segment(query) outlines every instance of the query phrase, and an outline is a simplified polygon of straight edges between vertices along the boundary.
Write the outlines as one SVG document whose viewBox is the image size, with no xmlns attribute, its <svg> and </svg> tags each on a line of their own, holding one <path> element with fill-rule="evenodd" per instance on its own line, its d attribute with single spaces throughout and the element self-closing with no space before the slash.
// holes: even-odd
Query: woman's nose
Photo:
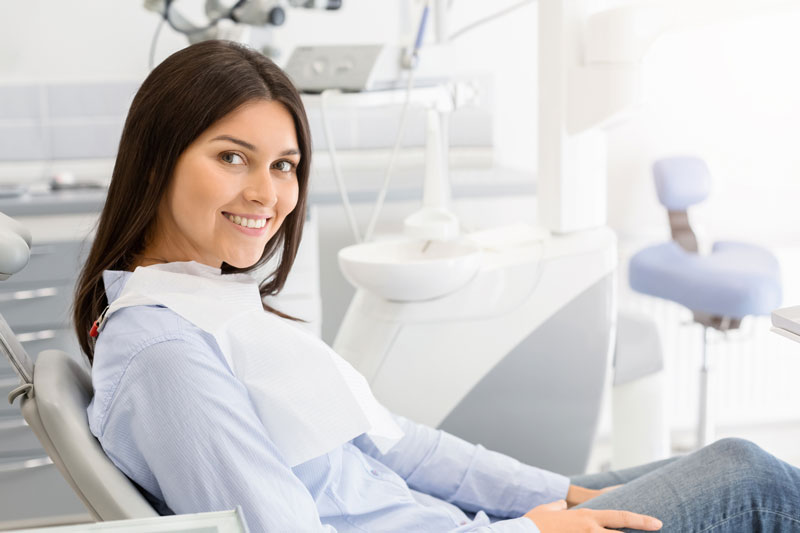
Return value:
<svg viewBox="0 0 800 533">
<path fill-rule="evenodd" d="M 268 207 L 272 207 L 276 204 L 278 199 L 277 190 L 268 169 L 253 174 L 250 178 L 244 191 L 245 198 L 249 201 L 253 201 Z"/>
</svg>

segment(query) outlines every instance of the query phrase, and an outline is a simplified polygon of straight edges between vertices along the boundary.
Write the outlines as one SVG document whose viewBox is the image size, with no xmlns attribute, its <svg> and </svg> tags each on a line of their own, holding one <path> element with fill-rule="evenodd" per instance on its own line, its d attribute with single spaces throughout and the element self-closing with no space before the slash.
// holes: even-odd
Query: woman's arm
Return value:
<svg viewBox="0 0 800 533">
<path fill-rule="evenodd" d="M 404 478 L 410 487 L 453 503 L 464 510 L 473 511 L 483 510 L 497 517 L 516 517 L 524 514 L 536 506 L 565 498 L 569 487 L 569 479 L 558 474 L 524 464 L 506 455 L 488 450 L 479 445 L 474 445 L 443 431 L 434 429 L 395 415 L 397 421 L 405 432 L 405 436 L 385 455 L 381 454 L 365 434 L 352 441 L 365 453 L 381 461 Z"/>
<path fill-rule="evenodd" d="M 333 531 L 322 525 L 312 496 L 283 459 L 258 419 L 244 386 L 231 375 L 220 355 L 201 343 L 179 338 L 165 338 L 142 349 L 131 360 L 109 405 L 99 437 L 108 455 L 129 476 L 154 495 L 163 499 L 174 512 L 183 513 L 231 509 L 240 504 L 251 531 Z"/>
</svg>

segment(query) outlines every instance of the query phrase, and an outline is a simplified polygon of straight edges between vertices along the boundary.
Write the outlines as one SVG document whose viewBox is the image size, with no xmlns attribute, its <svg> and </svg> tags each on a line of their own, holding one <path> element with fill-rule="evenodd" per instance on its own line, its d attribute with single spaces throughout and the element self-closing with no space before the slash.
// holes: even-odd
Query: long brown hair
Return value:
<svg viewBox="0 0 800 533">
<path fill-rule="evenodd" d="M 94 354 L 90 328 L 108 303 L 102 278 L 103 270 L 130 270 L 145 246 L 148 235 L 155 221 L 158 206 L 166 190 L 179 157 L 194 140 L 214 123 L 244 104 L 254 100 L 270 100 L 282 103 L 293 117 L 301 156 L 297 171 L 299 194 L 296 206 L 267 244 L 259 261 L 249 268 L 238 269 L 223 263 L 222 273 L 243 272 L 260 267 L 274 255 L 280 253 L 279 265 L 260 286 L 261 296 L 274 295 L 282 289 L 295 258 L 305 220 L 307 188 L 311 156 L 311 142 L 307 118 L 300 96 L 285 73 L 270 60 L 257 52 L 239 44 L 225 41 L 203 41 L 174 53 L 151 72 L 136 94 L 126 120 L 105 204 L 98 222 L 96 235 L 76 288 L 73 318 L 80 345 L 92 363 Z M 265 309 L 283 315 L 265 304 Z"/>
</svg>

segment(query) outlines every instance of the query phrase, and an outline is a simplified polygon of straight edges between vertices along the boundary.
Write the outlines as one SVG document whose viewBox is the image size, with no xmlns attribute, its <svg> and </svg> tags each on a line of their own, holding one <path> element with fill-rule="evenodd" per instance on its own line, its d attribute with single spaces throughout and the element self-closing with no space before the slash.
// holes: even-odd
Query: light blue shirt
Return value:
<svg viewBox="0 0 800 533">
<path fill-rule="evenodd" d="M 537 505 L 565 498 L 569 484 L 569 478 L 521 463 L 509 457 L 398 416 L 405 435 L 387 454 L 381 454 L 364 434 L 323 455 L 291 468 L 281 455 L 257 415 L 244 385 L 234 376 L 213 337 L 161 305 L 124 308 L 109 317 L 97 340 L 92 377 L 95 394 L 87 412 L 91 429 L 112 461 L 131 479 L 178 514 L 222 510 L 240 505 L 251 532 L 281 531 L 538 532 L 536 525 L 522 515 Z M 130 273 L 106 271 L 104 278 L 109 303 L 118 297 Z"/>
</svg>

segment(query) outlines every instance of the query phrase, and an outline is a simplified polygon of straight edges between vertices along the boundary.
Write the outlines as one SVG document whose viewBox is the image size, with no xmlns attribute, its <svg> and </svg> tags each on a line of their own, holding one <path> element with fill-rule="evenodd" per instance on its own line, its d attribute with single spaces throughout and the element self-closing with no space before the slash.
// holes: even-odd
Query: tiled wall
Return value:
<svg viewBox="0 0 800 533">
<path fill-rule="evenodd" d="M 0 86 L 0 161 L 22 161 L 114 158 L 126 114 L 138 84 L 133 82 L 114 82 L 110 83 L 12 85 Z"/>
<path fill-rule="evenodd" d="M 127 111 L 138 86 L 138 82 L 97 82 L 93 83 L 10 85 L 0 85 L 0 162 L 114 158 Z M 400 118 L 400 106 L 389 108 L 333 109 L 329 112 L 336 148 L 344 150 L 386 148 L 393 146 Z M 462 108 L 452 114 L 450 120 L 450 146 L 472 147 L 492 145 L 492 117 L 485 102 L 480 107 Z M 425 144 L 425 110 L 411 107 L 406 125 L 403 145 L 407 147 L 419 147 Z M 319 110 L 309 107 L 308 111 L 315 149 L 327 149 Z"/>
</svg>

